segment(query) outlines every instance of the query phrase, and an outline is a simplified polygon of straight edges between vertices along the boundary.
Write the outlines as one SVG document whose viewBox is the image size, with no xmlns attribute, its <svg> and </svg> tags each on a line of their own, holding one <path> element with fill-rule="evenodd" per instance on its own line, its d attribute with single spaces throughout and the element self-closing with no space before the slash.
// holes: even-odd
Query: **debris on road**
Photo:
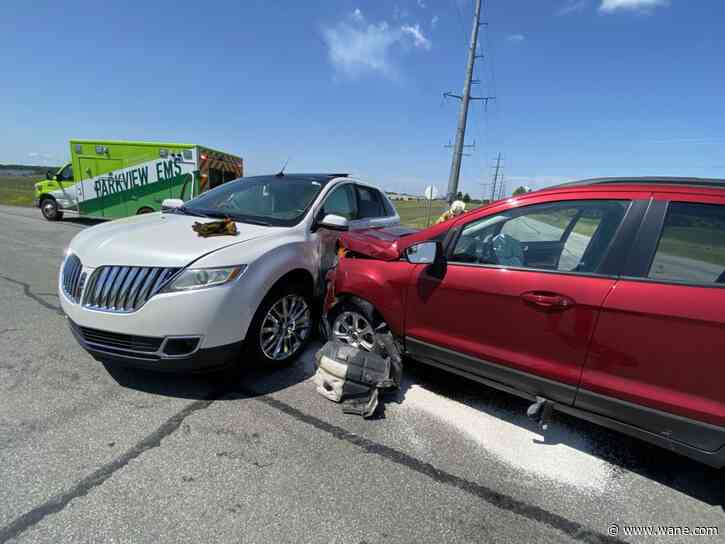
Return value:
<svg viewBox="0 0 725 544">
<path fill-rule="evenodd" d="M 402 361 L 400 353 L 390 332 L 377 332 L 376 337 L 375 352 L 369 352 L 338 341 L 329 341 L 318 351 L 315 357 L 317 371 L 313 379 L 319 393 L 326 398 L 335 402 L 342 403 L 343 412 L 360 415 L 365 418 L 373 417 L 379 403 L 379 391 L 398 390 L 402 374 Z"/>
</svg>

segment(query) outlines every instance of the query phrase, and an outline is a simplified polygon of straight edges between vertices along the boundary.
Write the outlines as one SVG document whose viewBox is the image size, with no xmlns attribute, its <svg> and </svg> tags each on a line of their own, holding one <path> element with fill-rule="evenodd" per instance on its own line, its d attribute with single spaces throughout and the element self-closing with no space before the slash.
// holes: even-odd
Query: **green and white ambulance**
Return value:
<svg viewBox="0 0 725 544">
<path fill-rule="evenodd" d="M 168 198 L 188 200 L 207 190 L 226 182 L 243 176 L 243 161 L 240 157 L 194 144 L 118 141 L 70 140 L 71 161 L 56 172 L 47 172 L 46 179 L 35 184 L 35 203 L 47 220 L 59 220 L 66 214 L 112 219 L 160 210 L 162 201 Z"/>
</svg>

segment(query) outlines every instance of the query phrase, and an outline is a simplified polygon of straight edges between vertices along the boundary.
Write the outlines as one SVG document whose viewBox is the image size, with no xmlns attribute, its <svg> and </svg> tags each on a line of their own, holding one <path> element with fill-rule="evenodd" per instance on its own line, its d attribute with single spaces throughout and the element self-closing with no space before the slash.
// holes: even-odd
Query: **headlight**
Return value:
<svg viewBox="0 0 725 544">
<path fill-rule="evenodd" d="M 171 292 L 193 290 L 222 285 L 232 281 L 244 273 L 247 267 L 246 265 L 240 265 L 231 267 L 217 268 L 208 268 L 186 269 L 163 290 L 163 292 Z"/>
</svg>

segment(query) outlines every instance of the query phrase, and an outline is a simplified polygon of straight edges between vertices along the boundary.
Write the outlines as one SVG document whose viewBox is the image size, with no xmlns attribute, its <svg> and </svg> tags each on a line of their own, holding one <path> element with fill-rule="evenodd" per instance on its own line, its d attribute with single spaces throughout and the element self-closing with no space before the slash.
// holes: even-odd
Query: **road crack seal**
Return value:
<svg viewBox="0 0 725 544">
<path fill-rule="evenodd" d="M 45 308 L 53 311 L 59 315 L 64 317 L 64 313 L 60 307 L 49 303 L 36 294 L 32 292 L 30 285 L 24 282 L 2 275 L 0 275 L 0 279 L 1 278 L 9 282 L 23 287 L 24 293 L 26 297 L 30 298 Z"/>
<path fill-rule="evenodd" d="M 205 399 L 196 401 L 188 405 L 165 421 L 160 427 L 140 441 L 122 455 L 84 478 L 73 487 L 67 491 L 51 498 L 44 503 L 20 516 L 6 526 L 0 528 L 0 544 L 16 538 L 51 515 L 60 512 L 74 499 L 85 496 L 93 489 L 101 485 L 118 471 L 149 450 L 160 446 L 162 440 L 172 434 L 179 428 L 186 418 L 198 411 L 206 409 L 225 394 L 224 392 L 214 392 Z"/>
<path fill-rule="evenodd" d="M 358 447 L 366 453 L 375 455 L 424 475 L 440 483 L 457 488 L 481 499 L 498 508 L 546 525 L 562 532 L 574 539 L 583 542 L 595 544 L 604 543 L 621 544 L 625 541 L 588 528 L 577 522 L 568 519 L 563 516 L 517 499 L 475 482 L 470 481 L 440 469 L 429 463 L 420 460 L 406 453 L 373 441 L 301 411 L 294 407 L 272 397 L 258 394 L 253 391 L 238 391 L 285 414 L 331 435 L 335 438 Z"/>
</svg>

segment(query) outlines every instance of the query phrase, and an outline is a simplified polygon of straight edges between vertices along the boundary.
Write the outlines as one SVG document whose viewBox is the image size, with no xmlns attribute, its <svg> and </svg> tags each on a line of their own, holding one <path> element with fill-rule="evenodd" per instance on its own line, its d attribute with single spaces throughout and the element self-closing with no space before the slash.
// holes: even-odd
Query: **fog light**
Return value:
<svg viewBox="0 0 725 544">
<path fill-rule="evenodd" d="M 197 336 L 190 338 L 172 338 L 167 340 L 162 351 L 165 355 L 172 356 L 179 356 L 189 354 L 196 350 L 200 340 Z"/>
</svg>

